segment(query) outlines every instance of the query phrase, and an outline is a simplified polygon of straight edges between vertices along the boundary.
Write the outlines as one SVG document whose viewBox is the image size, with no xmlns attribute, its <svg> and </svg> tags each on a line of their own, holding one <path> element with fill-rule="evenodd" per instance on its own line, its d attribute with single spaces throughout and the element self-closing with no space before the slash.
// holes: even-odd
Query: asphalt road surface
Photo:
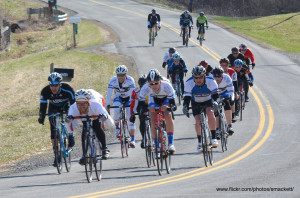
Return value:
<svg viewBox="0 0 300 198">
<path fill-rule="evenodd" d="M 111 158 L 103 163 L 102 182 L 95 181 L 87 183 L 83 167 L 78 164 L 78 159 L 73 159 L 72 172 L 59 175 L 54 167 L 48 167 L 16 174 L 1 178 L 0 185 L 1 197 L 139 197 L 277 197 L 299 197 L 300 169 L 299 149 L 300 151 L 299 128 L 300 95 L 298 89 L 300 82 L 300 74 L 299 65 L 295 64 L 285 56 L 275 51 L 263 48 L 256 44 L 246 40 L 210 23 L 203 46 L 199 45 L 196 39 L 196 29 L 192 30 L 192 36 L 188 48 L 183 46 L 179 32 L 179 17 L 180 13 L 163 9 L 156 9 L 161 15 L 163 24 L 153 47 L 148 44 L 147 17 L 153 7 L 128 0 L 59 0 L 58 5 L 77 12 L 78 17 L 100 21 L 111 27 L 120 36 L 120 41 L 110 45 L 111 50 L 134 58 L 140 74 L 146 73 L 153 68 L 159 69 L 164 76 L 166 72 L 161 66 L 164 54 L 170 47 L 176 47 L 177 51 L 184 57 L 189 69 L 189 76 L 192 68 L 205 58 L 212 66 L 217 66 L 219 59 L 228 55 L 232 46 L 237 46 L 242 42 L 246 42 L 255 55 L 257 65 L 254 70 L 255 84 L 250 91 L 250 100 L 246 105 L 242 122 L 238 122 L 233 125 L 236 132 L 229 140 L 228 151 L 223 153 L 220 147 L 214 150 L 214 166 L 205 168 L 202 155 L 196 152 L 197 142 L 194 127 L 194 120 L 181 115 L 181 106 L 178 107 L 177 115 L 175 121 L 175 140 L 176 152 L 172 159 L 172 171 L 169 175 L 165 173 L 159 177 L 156 167 L 147 168 L 143 150 L 139 146 L 141 138 L 137 130 L 137 148 L 130 150 L 129 157 L 122 159 L 119 145 L 117 141 L 110 144 Z"/>
</svg>

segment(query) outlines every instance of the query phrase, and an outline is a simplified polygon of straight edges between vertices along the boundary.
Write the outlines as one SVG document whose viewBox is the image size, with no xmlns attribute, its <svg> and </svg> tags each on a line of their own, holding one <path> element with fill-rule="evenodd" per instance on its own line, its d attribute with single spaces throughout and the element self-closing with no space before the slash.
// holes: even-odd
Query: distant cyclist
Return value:
<svg viewBox="0 0 300 198">
<path fill-rule="evenodd" d="M 177 50 L 173 47 L 168 48 L 170 49 L 165 53 L 163 60 L 164 58 L 162 66 L 164 69 L 168 64 L 169 66 L 169 61 L 172 57 L 172 56 L 176 51 Z"/>
<path fill-rule="evenodd" d="M 188 70 L 187 66 L 186 66 L 184 61 L 180 61 L 183 60 L 180 55 L 178 54 L 180 53 L 176 53 L 172 55 L 173 61 L 169 67 L 169 74 L 171 75 L 172 83 L 173 88 L 176 90 L 175 88 L 177 84 L 176 85 L 176 80 L 179 74 L 179 78 L 181 85 L 181 92 L 183 95 L 184 91 L 184 84 L 183 77 L 184 79 L 184 74 L 186 74 Z"/>
<path fill-rule="evenodd" d="M 188 10 L 184 11 L 180 16 L 180 24 L 181 30 L 180 37 L 182 34 L 183 28 L 187 26 L 189 27 L 189 37 L 191 37 L 191 28 L 193 25 L 193 20 L 191 15 L 190 15 Z M 182 44 L 185 45 L 185 43 Z"/>
<path fill-rule="evenodd" d="M 211 131 L 212 137 L 212 146 L 216 148 L 218 145 L 216 134 L 216 119 L 214 113 L 218 107 L 217 101 L 218 97 L 218 86 L 214 78 L 210 76 L 206 76 L 206 72 L 204 67 L 196 65 L 192 70 L 192 77 L 187 80 L 185 84 L 184 100 L 183 104 L 183 108 L 182 110 L 185 115 L 188 113 L 188 108 L 191 101 L 192 112 L 196 122 L 195 127 L 196 132 L 198 140 L 197 151 L 202 153 L 203 149 L 202 147 L 201 132 L 201 122 L 200 111 L 197 107 L 198 105 L 203 106 L 207 106 L 205 112 L 208 118 L 208 124 Z"/>
<path fill-rule="evenodd" d="M 241 44 L 239 47 L 239 52 L 240 52 L 244 55 L 246 63 L 248 66 L 250 63 L 250 59 L 252 64 L 252 69 L 254 69 L 255 65 L 255 59 L 253 54 L 251 50 L 247 48 L 247 45 L 245 44 Z"/>
<path fill-rule="evenodd" d="M 173 53 L 172 57 L 169 59 L 167 73 L 167 79 L 169 79 L 171 74 L 169 70 L 170 70 L 170 67 L 173 63 L 174 62 L 173 57 L 175 54 L 179 55 L 180 59 L 180 63 L 183 65 L 186 65 L 184 60 L 182 56 L 180 56 L 178 51 L 174 52 L 176 53 Z M 175 83 L 174 81 L 173 83 Z"/>
<path fill-rule="evenodd" d="M 138 112 L 137 111 L 138 101 L 140 93 L 141 90 L 144 85 L 147 81 L 147 77 L 146 75 L 142 75 L 138 80 L 138 83 L 139 87 L 137 87 L 133 90 L 131 98 L 131 104 L 130 111 L 131 113 L 130 122 L 134 123 L 135 121 L 135 117 L 134 113 Z M 140 125 L 139 127 L 142 138 L 141 144 L 141 148 L 145 149 L 144 140 L 144 136 L 146 128 L 145 123 L 145 116 L 139 114 Z M 148 96 L 145 101 L 146 103 L 147 105 L 148 103 Z"/>
<path fill-rule="evenodd" d="M 240 59 L 241 60 L 245 63 L 245 58 L 243 54 L 239 52 L 238 48 L 237 47 L 233 47 L 231 50 L 232 53 L 227 56 L 227 57 L 229 60 L 229 65 L 230 69 L 232 67 L 234 67 L 234 62 L 236 59 Z"/>
<path fill-rule="evenodd" d="M 206 72 L 206 76 L 210 76 L 213 74 L 211 73 L 213 69 L 211 66 L 212 65 L 209 65 L 207 61 L 203 60 L 199 63 L 199 66 L 203 66 L 205 68 Z"/>
<path fill-rule="evenodd" d="M 45 116 L 47 109 L 48 103 L 48 99 L 49 101 L 48 115 L 50 115 L 59 112 L 67 112 L 69 107 L 69 104 L 73 104 L 75 102 L 74 91 L 72 87 L 68 84 L 64 83 L 62 83 L 63 78 L 62 75 L 56 72 L 52 72 L 48 77 L 49 85 L 48 85 L 42 89 L 40 99 L 40 104 L 39 117 L 38 121 L 40 124 L 44 124 Z M 55 123 L 54 117 L 49 117 L 50 126 L 51 132 L 51 141 L 53 148 L 53 152 L 55 148 L 54 141 L 54 137 L 56 128 Z M 69 146 L 72 147 L 74 146 L 74 138 L 71 134 L 69 141 Z M 54 157 L 53 167 L 54 166 L 56 166 L 56 161 Z"/>
<path fill-rule="evenodd" d="M 205 40 L 205 31 L 204 24 L 206 24 L 206 29 L 208 29 L 208 25 L 207 18 L 204 14 L 204 12 L 200 12 L 199 15 L 196 20 L 197 20 L 197 23 L 196 23 L 198 30 L 198 35 L 197 40 L 199 40 L 200 36 L 200 29 L 203 28 L 203 40 Z"/>
<path fill-rule="evenodd" d="M 161 28 L 161 24 L 160 13 L 159 15 L 156 11 L 156 9 L 152 9 L 151 13 L 148 16 L 147 26 L 149 30 L 149 44 L 151 44 L 151 37 L 152 31 L 152 27 L 155 26 L 155 36 L 157 36 L 158 27 L 159 29 Z"/>
<path fill-rule="evenodd" d="M 72 120 L 75 117 L 88 115 L 89 116 L 97 116 L 101 115 L 100 119 L 93 119 L 92 123 L 92 127 L 95 132 L 98 139 L 101 143 L 102 147 L 102 159 L 106 160 L 109 156 L 109 151 L 106 144 L 106 137 L 104 132 L 100 124 L 100 121 L 106 122 L 104 123 L 110 127 L 114 126 L 114 122 L 102 104 L 102 97 L 99 93 L 94 90 L 90 89 L 86 90 L 87 89 L 81 89 L 75 92 L 75 98 L 76 102 L 70 107 L 68 114 L 67 120 L 70 119 L 73 121 L 68 123 L 67 128 L 69 132 L 73 134 L 76 129 L 77 119 Z M 79 162 L 80 165 L 85 165 L 86 161 L 84 154 L 85 152 L 85 141 L 86 143 L 85 136 L 83 132 L 81 137 L 82 143 L 82 148 L 83 154 Z"/>
<path fill-rule="evenodd" d="M 123 103 L 125 103 L 125 105 L 130 105 L 132 92 L 135 88 L 135 84 L 134 80 L 131 76 L 127 75 L 128 70 L 126 66 L 124 65 L 119 65 L 116 69 L 116 76 L 112 77 L 109 82 L 107 91 L 106 106 L 107 111 L 110 112 L 110 103 L 112 92 L 114 91 L 113 107 L 114 106 L 119 106 Z M 116 127 L 115 136 L 119 139 L 120 129 L 119 123 L 120 119 L 120 109 L 118 108 L 114 108 L 114 113 L 113 118 L 115 122 Z M 133 148 L 135 147 L 135 138 L 134 133 L 135 127 L 134 123 L 130 122 L 129 123 L 129 127 L 130 131 L 131 141 L 129 145 Z M 130 112 L 130 107 L 126 107 L 126 118 L 128 121 L 131 115 Z"/>
</svg>

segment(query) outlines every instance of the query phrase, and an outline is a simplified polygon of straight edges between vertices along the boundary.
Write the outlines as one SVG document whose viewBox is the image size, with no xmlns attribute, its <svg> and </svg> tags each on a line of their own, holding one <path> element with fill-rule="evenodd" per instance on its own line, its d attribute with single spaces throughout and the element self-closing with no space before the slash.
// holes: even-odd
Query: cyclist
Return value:
<svg viewBox="0 0 300 198">
<path fill-rule="evenodd" d="M 183 95 L 184 91 L 184 80 L 183 82 L 184 74 L 186 74 L 188 70 L 188 69 L 183 60 L 180 56 L 179 53 L 174 53 L 172 57 L 173 61 L 169 67 L 169 74 L 171 75 L 172 83 L 173 88 L 176 90 L 176 85 L 177 87 L 176 80 L 178 74 L 179 76 L 179 77 L 181 85 L 181 92 Z M 183 61 L 180 61 L 181 60 Z"/>
<path fill-rule="evenodd" d="M 168 52 L 165 53 L 163 62 L 162 67 L 165 68 L 167 64 L 168 65 L 169 65 L 169 61 L 172 57 L 172 56 L 176 51 L 177 50 L 173 47 L 169 48 Z"/>
<path fill-rule="evenodd" d="M 155 27 L 155 36 L 157 36 L 158 27 L 160 30 L 161 26 L 160 13 L 159 15 L 156 11 L 156 9 L 152 9 L 151 13 L 148 16 L 147 26 L 149 30 L 149 44 L 151 44 L 151 39 L 152 29 L 154 25 Z"/>
<path fill-rule="evenodd" d="M 135 121 L 135 117 L 134 113 L 137 112 L 138 101 L 140 93 L 140 91 L 143 86 L 147 81 L 147 77 L 144 73 L 138 80 L 138 83 L 139 87 L 137 87 L 133 90 L 131 98 L 131 105 L 130 109 L 131 115 L 130 120 L 133 124 Z M 140 124 L 139 128 L 142 136 L 141 148 L 145 149 L 144 140 L 144 136 L 146 128 L 145 124 L 145 120 L 144 115 L 139 115 Z M 147 98 L 146 100 L 146 104 L 148 104 Z"/>
<path fill-rule="evenodd" d="M 102 147 L 102 159 L 106 160 L 109 156 L 109 151 L 107 147 L 105 134 L 100 124 L 100 120 L 104 122 L 106 126 L 114 126 L 114 122 L 102 104 L 102 98 L 100 94 L 94 90 L 90 89 L 86 90 L 84 89 L 76 90 L 75 97 L 76 102 L 72 105 L 71 105 L 68 113 L 67 122 L 67 128 L 69 133 L 73 134 L 76 129 L 77 119 L 72 120 L 73 117 L 82 116 L 86 115 L 91 116 L 99 115 L 101 119 L 94 119 L 92 122 L 92 127 L 95 132 L 98 139 L 101 143 Z M 83 154 L 79 162 L 80 165 L 85 165 L 86 161 L 84 154 L 85 152 L 85 135 L 82 131 L 82 138 L 81 136 L 82 144 L 82 148 Z"/>
<path fill-rule="evenodd" d="M 192 77 L 187 80 L 185 84 L 184 100 L 183 104 L 183 108 L 182 110 L 184 114 L 188 114 L 188 108 L 191 101 L 192 110 L 196 123 L 195 128 L 198 140 L 197 151 L 202 152 L 203 150 L 201 140 L 201 123 L 200 110 L 196 107 L 199 105 L 204 106 L 208 106 L 205 111 L 208 118 L 208 124 L 211 131 L 212 137 L 212 146 L 216 148 L 218 145 L 218 141 L 216 138 L 216 119 L 214 113 L 218 108 L 218 103 L 216 102 L 218 98 L 218 86 L 214 78 L 210 76 L 206 76 L 206 72 L 204 67 L 196 65 L 192 70 Z M 213 111 L 211 106 L 213 106 Z"/>
<path fill-rule="evenodd" d="M 180 62 L 182 65 L 185 65 L 185 62 L 183 58 L 181 58 L 183 57 L 179 55 L 179 52 L 177 51 L 174 53 L 173 53 L 172 57 L 169 59 L 167 73 L 167 79 L 171 78 L 170 77 L 170 70 L 169 72 L 170 67 L 173 63 L 174 62 L 173 58 L 173 54 L 174 55 L 176 54 L 180 56 Z"/>
<path fill-rule="evenodd" d="M 216 67 L 212 72 L 213 76 L 216 81 L 218 85 L 219 93 L 224 100 L 225 106 L 224 104 L 225 115 L 228 126 L 228 131 L 229 135 L 231 135 L 235 132 L 234 131 L 232 127 L 232 114 L 231 105 L 234 104 L 234 88 L 231 77 L 227 74 L 226 75 L 221 67 Z M 217 123 L 217 126 L 219 126 L 219 122 L 218 124 L 219 119 L 216 119 Z M 218 128 L 217 131 L 219 131 Z"/>
<path fill-rule="evenodd" d="M 240 54 L 237 47 L 233 47 L 231 50 L 232 53 L 227 56 L 227 57 L 229 60 L 229 67 L 233 67 L 235 65 L 233 64 L 236 59 L 240 59 L 244 62 L 245 62 L 245 58 L 243 54 L 241 52 Z"/>
<path fill-rule="evenodd" d="M 148 72 L 147 78 L 147 83 L 142 87 L 139 98 L 139 103 L 137 109 L 141 116 L 143 116 L 145 111 L 149 109 L 149 113 L 151 122 L 151 130 L 154 142 L 156 143 L 157 138 L 156 137 L 155 127 L 156 123 L 156 116 L 157 112 L 155 111 L 155 107 L 160 107 L 160 109 L 163 113 L 166 123 L 166 127 L 168 138 L 168 149 L 172 155 L 175 151 L 174 140 L 174 126 L 172 118 L 170 112 L 166 110 L 168 106 L 173 106 L 173 111 L 176 111 L 177 108 L 175 104 L 175 92 L 171 84 L 167 81 L 163 79 L 158 70 L 153 69 Z M 145 101 L 148 95 L 148 106 L 146 106 Z"/>
<path fill-rule="evenodd" d="M 184 28 L 184 27 L 188 26 L 189 28 L 189 37 L 191 37 L 191 28 L 193 25 L 193 20 L 191 15 L 190 15 L 188 10 L 185 10 L 180 16 L 180 23 L 181 31 L 180 36 L 182 36 L 182 32 Z M 183 40 L 183 45 L 185 45 L 184 41 Z"/>
<path fill-rule="evenodd" d="M 248 65 L 250 64 L 250 59 L 252 64 L 252 69 L 254 69 L 255 65 L 255 59 L 253 54 L 251 50 L 247 48 L 247 45 L 245 44 L 241 44 L 239 47 L 239 52 L 243 54 L 245 58 L 247 66 Z"/>
<path fill-rule="evenodd" d="M 249 77 L 248 73 L 249 69 L 249 68 L 242 60 L 238 59 L 234 61 L 234 66 L 237 74 L 238 88 L 242 85 L 243 82 L 243 86 L 245 93 L 245 100 L 247 103 L 249 99 L 248 94 L 249 86 L 253 86 L 253 83 Z M 238 90 L 239 89 L 235 90 L 238 91 Z"/>
<path fill-rule="evenodd" d="M 62 84 L 62 79 L 63 79 L 62 75 L 56 72 L 52 72 L 48 77 L 49 85 L 43 88 L 41 92 L 40 103 L 39 117 L 38 121 L 40 124 L 44 124 L 45 116 L 47 109 L 48 103 L 48 99 L 49 101 L 48 115 L 50 115 L 57 112 L 62 112 L 67 111 L 69 107 L 69 103 L 72 104 L 75 102 L 74 94 L 74 90 L 73 89 L 69 84 L 63 83 Z M 56 129 L 54 117 L 49 117 L 50 126 L 51 134 L 51 141 L 53 148 L 53 152 L 55 148 L 54 142 L 55 129 L 55 127 Z M 73 136 L 69 136 L 69 147 L 73 147 L 74 145 L 74 138 Z M 56 162 L 54 157 L 53 167 L 54 166 L 56 166 Z"/>
<path fill-rule="evenodd" d="M 206 76 L 210 76 L 213 74 L 211 73 L 213 69 L 211 66 L 212 65 L 209 65 L 207 61 L 203 60 L 199 63 L 199 66 L 203 66 L 205 68 L 206 72 Z"/>
<path fill-rule="evenodd" d="M 230 68 L 229 67 L 229 62 L 228 58 L 221 58 L 219 62 L 221 67 L 223 68 L 224 73 L 229 75 L 231 78 L 233 83 L 234 89 L 234 90 L 238 90 L 237 79 L 237 75 L 234 69 Z M 236 121 L 235 116 L 235 109 L 234 100 L 232 104 L 231 102 L 232 118 L 232 122 L 234 123 Z M 235 98 L 237 98 L 237 96 L 235 93 Z"/>
<path fill-rule="evenodd" d="M 203 29 L 203 40 L 205 40 L 205 31 L 204 24 L 206 24 L 206 29 L 208 29 L 208 25 L 207 18 L 204 14 L 204 12 L 200 12 L 199 15 L 196 20 L 197 20 L 197 25 L 196 23 L 198 30 L 198 35 L 197 40 L 199 40 L 200 36 L 200 31 L 202 27 Z"/>
<path fill-rule="evenodd" d="M 113 106 L 119 106 L 123 103 L 125 103 L 125 105 L 130 105 L 131 98 L 132 92 L 135 88 L 135 84 L 134 80 L 131 76 L 127 75 L 128 70 L 126 66 L 124 65 L 119 65 L 116 69 L 115 73 L 116 71 L 117 76 L 112 77 L 109 82 L 107 93 L 106 104 L 106 108 L 109 113 L 110 111 L 110 104 L 111 96 L 114 89 L 114 93 Z M 114 108 L 114 113 L 113 118 L 115 122 L 116 127 L 115 136 L 119 139 L 120 129 L 119 123 L 120 119 L 120 109 L 118 108 Z M 134 123 L 130 122 L 129 123 L 130 134 L 131 138 L 130 147 L 134 148 L 135 146 L 135 137 L 134 133 L 135 127 Z M 126 107 L 126 119 L 128 120 L 130 117 L 130 107 Z"/>
</svg>

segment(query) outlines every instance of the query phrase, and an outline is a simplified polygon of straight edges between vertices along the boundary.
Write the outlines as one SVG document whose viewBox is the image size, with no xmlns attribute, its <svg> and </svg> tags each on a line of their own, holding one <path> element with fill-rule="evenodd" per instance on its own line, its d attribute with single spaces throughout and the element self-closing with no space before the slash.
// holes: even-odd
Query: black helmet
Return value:
<svg viewBox="0 0 300 198">
<path fill-rule="evenodd" d="M 200 16 L 204 16 L 204 12 L 201 11 L 199 14 Z"/>
<path fill-rule="evenodd" d="M 153 69 L 151 70 L 150 70 L 147 76 L 147 81 L 157 81 L 162 79 L 162 78 L 158 70 L 157 69 Z"/>
<path fill-rule="evenodd" d="M 238 52 L 238 48 L 236 47 L 234 47 L 230 50 L 233 52 Z"/>
<path fill-rule="evenodd" d="M 62 80 L 63 78 L 61 74 L 56 72 L 54 72 L 50 74 L 48 78 L 49 83 L 52 84 L 59 84 Z"/>
<path fill-rule="evenodd" d="M 156 9 L 152 9 L 152 14 L 156 14 Z"/>
<path fill-rule="evenodd" d="M 197 75 L 206 74 L 206 71 L 204 67 L 202 66 L 197 66 L 199 65 L 195 66 L 192 70 L 192 75 Z"/>
<path fill-rule="evenodd" d="M 227 58 L 224 58 L 220 59 L 219 63 L 221 64 L 224 63 L 229 63 L 229 59 Z"/>
<path fill-rule="evenodd" d="M 138 78 L 138 83 L 141 88 L 147 81 L 147 77 L 144 73 L 144 75 L 140 76 L 139 80 Z"/>
<path fill-rule="evenodd" d="M 213 76 L 219 76 L 223 75 L 224 71 L 221 67 L 215 67 L 212 71 Z"/>
<path fill-rule="evenodd" d="M 177 50 L 173 47 L 172 47 L 170 48 L 169 49 L 169 53 L 175 53 L 176 51 Z"/>
</svg>

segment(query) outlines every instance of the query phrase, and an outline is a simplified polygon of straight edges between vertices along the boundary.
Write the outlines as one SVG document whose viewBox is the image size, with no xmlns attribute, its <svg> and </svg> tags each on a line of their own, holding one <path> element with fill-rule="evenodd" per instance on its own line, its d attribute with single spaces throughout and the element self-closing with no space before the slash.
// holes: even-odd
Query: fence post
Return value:
<svg viewBox="0 0 300 198">
<path fill-rule="evenodd" d="M 51 63 L 50 66 L 50 72 L 51 74 L 54 70 L 54 63 Z"/>
<path fill-rule="evenodd" d="M 1 44 L 2 38 L 1 25 L 0 27 L 0 50 L 1 48 Z"/>
<path fill-rule="evenodd" d="M 74 46 L 76 49 L 76 25 L 77 24 L 73 23 L 73 38 Z"/>
<path fill-rule="evenodd" d="M 32 8 L 28 8 L 28 20 L 32 20 L 31 19 Z"/>
</svg>

